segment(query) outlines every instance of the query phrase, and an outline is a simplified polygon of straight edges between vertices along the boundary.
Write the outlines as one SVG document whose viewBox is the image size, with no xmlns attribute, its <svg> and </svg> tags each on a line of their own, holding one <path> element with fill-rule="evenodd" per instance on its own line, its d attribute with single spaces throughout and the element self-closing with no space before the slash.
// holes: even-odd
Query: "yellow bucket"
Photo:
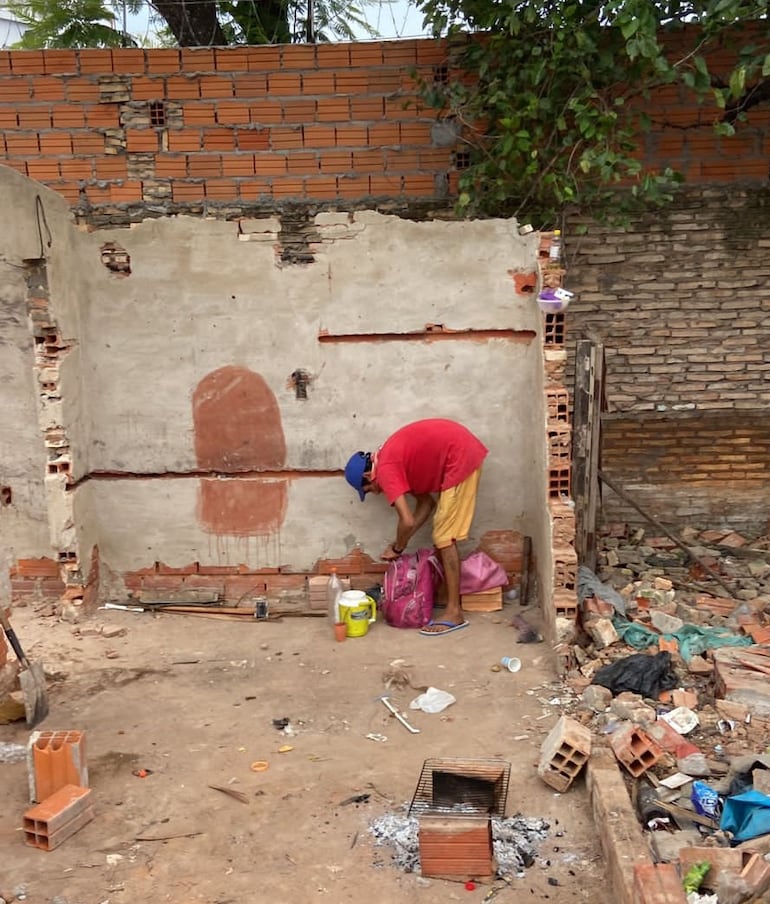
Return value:
<svg viewBox="0 0 770 904">
<path fill-rule="evenodd" d="M 342 593 L 339 604 L 341 622 L 346 624 L 346 636 L 351 637 L 359 637 L 366 634 L 370 625 L 376 621 L 376 602 L 362 591 L 352 590 Z"/>
</svg>

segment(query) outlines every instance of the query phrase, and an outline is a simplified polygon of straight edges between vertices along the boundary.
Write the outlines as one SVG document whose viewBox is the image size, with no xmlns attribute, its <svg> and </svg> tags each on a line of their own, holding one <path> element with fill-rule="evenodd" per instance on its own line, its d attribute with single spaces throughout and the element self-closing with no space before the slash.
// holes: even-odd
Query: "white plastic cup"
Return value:
<svg viewBox="0 0 770 904">
<path fill-rule="evenodd" d="M 521 660 L 515 657 L 503 656 L 500 661 L 501 663 L 509 672 L 514 673 L 518 672 L 521 668 Z"/>
</svg>

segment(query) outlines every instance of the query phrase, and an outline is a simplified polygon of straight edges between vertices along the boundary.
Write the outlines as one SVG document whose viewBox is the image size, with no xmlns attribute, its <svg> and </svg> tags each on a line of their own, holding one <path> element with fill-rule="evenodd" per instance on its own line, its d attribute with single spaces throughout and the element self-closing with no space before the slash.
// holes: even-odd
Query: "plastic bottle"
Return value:
<svg viewBox="0 0 770 904">
<path fill-rule="evenodd" d="M 561 238 L 561 231 L 556 228 L 553 232 L 549 253 L 550 260 L 554 262 L 559 262 L 561 259 L 561 249 L 562 245 Z"/>
<path fill-rule="evenodd" d="M 330 576 L 327 583 L 327 592 L 328 614 L 333 624 L 339 623 L 340 617 L 339 603 L 342 592 L 342 586 L 337 573 L 336 568 L 332 568 Z"/>
</svg>

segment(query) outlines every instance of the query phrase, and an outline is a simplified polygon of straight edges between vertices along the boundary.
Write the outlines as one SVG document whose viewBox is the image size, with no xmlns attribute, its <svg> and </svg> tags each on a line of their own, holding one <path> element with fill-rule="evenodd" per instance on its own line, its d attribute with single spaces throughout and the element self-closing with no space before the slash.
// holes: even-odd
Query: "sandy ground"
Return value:
<svg viewBox="0 0 770 904">
<path fill-rule="evenodd" d="M 564 795 L 555 794 L 535 774 L 540 744 L 559 714 L 559 684 L 548 644 L 518 645 L 510 603 L 503 612 L 470 614 L 471 628 L 438 639 L 377 624 L 365 636 L 336 644 L 325 618 L 293 618 L 274 623 L 220 621 L 180 615 L 100 611 L 74 626 L 25 608 L 14 610 L 13 623 L 30 660 L 43 662 L 49 677 L 50 714 L 39 729 L 84 729 L 96 818 L 52 853 L 26 846 L 20 826 L 29 802 L 25 763 L 0 764 L 0 892 L 8 901 L 25 893 L 30 904 L 119 904 L 141 898 L 178 904 L 269 901 L 273 904 L 308 902 L 483 901 L 491 886 L 468 891 L 462 884 L 404 873 L 393 865 L 389 848 L 375 845 L 368 826 L 376 816 L 397 811 L 412 798 L 425 759 L 440 756 L 501 757 L 512 764 L 506 813 L 547 818 L 551 829 L 535 863 L 495 895 L 495 901 L 612 902 L 582 778 Z M 410 735 L 376 699 L 384 691 L 383 676 L 396 658 L 407 662 L 415 685 L 431 685 L 451 692 L 458 701 L 442 714 L 408 713 L 421 734 Z M 28 733 L 23 723 L 0 726 L 0 743 L 26 744 Z M 518 655 L 524 666 L 518 674 L 491 671 L 502 655 Z M 125 636 L 79 635 L 102 625 L 126 627 Z M 392 695 L 403 711 L 418 692 L 408 688 Z M 245 803 L 208 786 L 224 786 L 246 794 Z M 272 721 L 288 718 L 293 735 L 277 730 Z M 367 803 L 341 804 L 350 796 L 369 793 Z M 265 772 L 250 771 L 258 759 L 270 764 Z M 384 734 L 387 742 L 366 739 L 368 733 Z M 152 770 L 144 779 L 132 774 L 139 769 Z"/>
</svg>

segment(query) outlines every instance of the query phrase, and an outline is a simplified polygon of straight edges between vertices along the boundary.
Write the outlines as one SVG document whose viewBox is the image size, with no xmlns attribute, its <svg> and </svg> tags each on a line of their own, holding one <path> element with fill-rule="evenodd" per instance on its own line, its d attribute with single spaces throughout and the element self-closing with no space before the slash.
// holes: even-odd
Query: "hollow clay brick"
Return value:
<svg viewBox="0 0 770 904">
<path fill-rule="evenodd" d="M 544 782 L 560 792 L 567 790 L 584 766 L 591 752 L 591 733 L 589 729 L 572 719 L 562 715 L 543 743 L 538 768 L 538 773 Z"/>
<path fill-rule="evenodd" d="M 46 850 L 52 850 L 77 831 L 94 817 L 90 799 L 91 789 L 68 784 L 41 802 L 25 812 L 23 820 L 23 827 L 26 844 Z"/>
<path fill-rule="evenodd" d="M 611 735 L 610 742 L 616 757 L 632 776 L 637 777 L 645 772 L 654 765 L 663 755 L 663 751 L 659 744 L 637 725 L 629 724 L 620 728 Z"/>
<path fill-rule="evenodd" d="M 44 801 L 64 786 L 70 785 L 88 788 L 88 773 L 86 757 L 86 737 L 84 731 L 71 730 L 67 731 L 35 731 L 29 737 L 27 758 L 30 798 L 31 802 Z"/>
</svg>

